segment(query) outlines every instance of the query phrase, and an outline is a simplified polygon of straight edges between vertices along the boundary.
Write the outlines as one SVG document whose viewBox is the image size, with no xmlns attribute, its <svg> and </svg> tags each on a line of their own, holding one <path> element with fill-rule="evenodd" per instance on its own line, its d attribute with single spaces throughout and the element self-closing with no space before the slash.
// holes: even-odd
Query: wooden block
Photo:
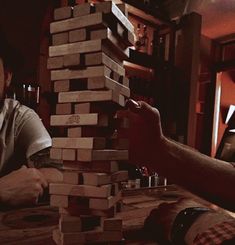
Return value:
<svg viewBox="0 0 235 245">
<path fill-rule="evenodd" d="M 65 44 L 54 46 L 50 46 L 49 49 L 49 55 L 50 57 L 57 56 L 67 55 L 69 54 L 82 53 L 97 52 L 102 50 L 102 41 L 101 39 L 97 40 L 99 39 L 95 40 L 90 40 Z"/>
<path fill-rule="evenodd" d="M 52 138 L 52 146 L 56 148 L 76 149 L 104 149 L 106 144 L 106 139 L 104 138 L 94 138 L 90 137 L 74 138 L 62 138 L 56 137 L 58 138 Z"/>
<path fill-rule="evenodd" d="M 122 23 L 129 31 L 133 33 L 134 31 L 134 26 L 132 24 L 122 12 L 113 2 L 114 1 L 107 1 L 105 2 L 97 3 L 95 6 L 96 13 L 97 12 L 103 12 L 103 13 L 112 15 L 116 17 L 120 23 Z"/>
<path fill-rule="evenodd" d="M 111 176 L 111 180 L 112 184 L 114 182 L 120 182 L 128 180 L 128 171 L 122 170 L 124 171 L 118 171 L 112 174 Z"/>
<path fill-rule="evenodd" d="M 63 58 L 63 63 L 64 67 L 75 66 L 81 65 L 80 64 L 80 54 L 68 54 L 70 55 L 65 55 Z"/>
<path fill-rule="evenodd" d="M 83 137 L 82 134 L 82 127 L 71 127 L 73 128 L 68 128 L 67 132 L 67 136 L 72 138 L 76 137 L 80 138 L 78 137 Z"/>
<path fill-rule="evenodd" d="M 106 210 L 91 209 L 85 208 L 80 208 L 77 206 L 70 206 L 67 208 L 59 208 L 59 212 L 60 214 L 76 216 L 87 215 L 92 215 L 102 217 L 111 218 L 115 217 L 120 202 L 117 202 L 114 206 Z"/>
<path fill-rule="evenodd" d="M 119 163 L 116 161 L 99 161 L 95 162 L 95 161 L 87 163 L 88 162 L 76 162 L 76 161 L 73 163 L 66 161 L 64 161 L 63 164 L 63 168 L 66 170 L 73 170 L 83 172 L 96 172 L 109 173 L 113 173 L 119 170 Z"/>
<path fill-rule="evenodd" d="M 106 198 L 110 196 L 111 194 L 111 185 L 104 185 L 99 187 L 95 186 L 83 185 L 75 185 L 60 183 L 51 183 L 49 186 L 49 193 L 52 195 L 58 195 L 71 196 L 90 197 L 89 202 L 95 198 L 94 200 L 96 200 L 96 198 Z"/>
<path fill-rule="evenodd" d="M 64 103 L 85 102 L 106 101 L 112 101 L 113 97 L 113 94 L 111 90 L 105 91 L 91 91 L 88 90 L 84 91 L 80 91 L 64 92 L 60 92 L 58 95 L 58 102 L 60 103 Z"/>
<path fill-rule="evenodd" d="M 69 5 L 68 7 L 64 7 L 55 9 L 54 12 L 54 20 L 59 20 L 66 19 L 72 17 L 72 9 Z"/>
<path fill-rule="evenodd" d="M 103 14 L 101 13 L 94 13 L 92 14 L 86 15 L 78 17 L 68 19 L 68 20 L 57 21 L 50 24 L 50 33 L 52 34 L 67 31 L 77 29 L 92 27 L 95 29 L 97 28 L 104 27 Z"/>
<path fill-rule="evenodd" d="M 59 228 L 60 232 L 64 233 L 75 232 L 81 232 L 82 230 L 82 222 L 80 217 L 78 217 L 62 215 L 59 220 Z"/>
<path fill-rule="evenodd" d="M 71 70 L 67 69 L 61 70 L 57 70 L 51 71 L 51 80 L 61 80 L 74 79 L 87 78 L 92 77 L 107 76 L 109 77 L 111 73 L 110 69 L 105 66 L 95 66 L 93 67 L 89 67 L 85 69 L 81 70 Z"/>
<path fill-rule="evenodd" d="M 111 183 L 111 176 L 105 173 L 84 173 L 82 174 L 83 178 L 83 184 L 86 185 L 98 186 L 105 185 Z"/>
<path fill-rule="evenodd" d="M 56 46 L 59 45 L 65 44 L 69 42 L 69 36 L 68 32 L 62 32 L 64 33 L 60 33 L 52 35 L 52 45 Z"/>
<path fill-rule="evenodd" d="M 62 157 L 62 149 L 52 147 L 50 150 L 50 159 L 55 159 L 60 160 Z"/>
<path fill-rule="evenodd" d="M 108 142 L 107 144 L 107 148 L 111 147 L 110 148 L 110 149 L 123 150 L 128 150 L 129 148 L 129 140 L 125 138 L 118 138 L 114 139 L 111 139 L 109 144 Z"/>
<path fill-rule="evenodd" d="M 73 161 L 77 160 L 76 159 L 76 150 L 74 149 L 62 149 L 62 160 Z"/>
<path fill-rule="evenodd" d="M 56 244 L 60 245 L 77 244 L 85 244 L 85 234 L 84 236 L 83 232 L 71 233 L 63 233 L 58 230 L 60 229 L 56 229 L 54 230 L 53 231 L 53 239 L 56 243 Z"/>
<path fill-rule="evenodd" d="M 69 91 L 70 85 L 70 81 L 68 80 L 57 80 L 59 81 L 55 81 L 54 84 L 54 92 L 62 92 Z"/>
<path fill-rule="evenodd" d="M 105 210 L 110 208 L 116 204 L 116 203 L 122 199 L 122 196 L 120 191 L 116 196 L 109 196 L 108 198 L 104 199 L 93 198 L 89 199 L 89 208 L 94 209 Z"/>
<path fill-rule="evenodd" d="M 104 126 L 108 126 L 108 116 L 106 115 L 99 115 L 95 113 L 91 113 L 93 114 L 81 114 L 61 115 L 52 115 L 50 118 L 50 125 L 53 126 L 76 126 L 89 125 Z"/>
<path fill-rule="evenodd" d="M 123 236 L 121 231 L 103 231 L 99 229 L 90 231 L 82 232 L 78 232 L 62 233 L 58 230 L 53 230 L 53 240 L 59 242 L 59 244 L 64 244 L 62 245 L 71 244 L 78 244 L 95 243 L 93 242 L 98 243 L 102 242 L 106 244 L 109 242 L 121 241 Z"/>
<path fill-rule="evenodd" d="M 113 71 L 117 72 L 119 75 L 124 76 L 125 74 L 125 69 L 117 63 L 114 61 L 104 53 L 102 52 L 98 52 L 100 53 L 96 53 L 86 54 L 85 57 L 85 64 L 86 66 L 95 65 L 105 65 Z"/>
<path fill-rule="evenodd" d="M 122 39 L 115 36 L 109 28 L 104 28 L 106 29 L 96 30 L 91 30 L 90 32 L 90 36 L 91 40 L 98 40 L 102 39 L 104 41 L 103 43 L 108 45 L 112 48 L 110 49 L 115 49 L 116 57 L 117 55 L 121 58 L 118 59 L 128 59 L 130 54 L 129 53 L 129 49 L 126 44 Z M 110 54 L 111 53 L 106 53 L 114 59 L 114 55 L 111 56 Z M 104 48 L 102 49 L 104 50 Z M 105 51 L 106 52 L 106 49 Z"/>
<path fill-rule="evenodd" d="M 80 161 L 88 162 L 93 161 L 112 160 L 128 160 L 128 150 L 98 150 L 84 149 L 80 149 L 78 150 L 77 151 L 77 160 Z"/>
<path fill-rule="evenodd" d="M 61 103 L 71 103 L 80 102 L 78 103 L 85 102 L 103 102 L 105 101 L 110 102 L 114 102 L 118 105 L 123 106 L 125 106 L 125 98 L 122 94 L 121 96 L 118 91 L 109 90 L 101 91 L 96 91 L 86 90 L 84 91 L 78 91 L 64 92 L 60 92 L 58 95 L 58 102 Z M 113 114 L 114 110 L 110 110 L 110 114 L 112 112 Z M 100 111 L 102 110 L 97 110 Z"/>
<path fill-rule="evenodd" d="M 85 28 L 81 28 L 83 29 L 80 29 L 69 31 L 69 41 L 70 43 L 74 42 L 85 41 L 87 38 L 87 33 Z"/>
<path fill-rule="evenodd" d="M 91 126 L 85 126 L 81 127 L 76 127 L 68 128 L 67 133 L 68 137 L 73 137 L 71 138 L 80 137 L 111 137 L 112 133 L 113 135 L 113 130 L 111 127 L 107 128 L 108 127 L 103 128 L 99 128 Z"/>
<path fill-rule="evenodd" d="M 78 185 L 80 181 L 80 176 L 78 172 L 74 171 L 64 171 L 63 174 L 63 183 Z"/>
<path fill-rule="evenodd" d="M 102 218 L 101 221 L 101 226 L 104 231 L 122 231 L 122 219 L 118 218 L 112 218 L 108 219 L 106 218 Z"/>
<path fill-rule="evenodd" d="M 79 217 L 67 215 L 61 215 L 59 222 L 59 228 L 61 232 L 65 233 L 87 231 L 92 230 L 96 228 L 100 225 L 100 217 L 97 217 L 88 215 L 84 215 Z"/>
<path fill-rule="evenodd" d="M 63 57 L 59 56 L 60 57 L 54 57 L 48 58 L 47 65 L 47 69 L 53 69 L 62 68 L 63 66 Z"/>
<path fill-rule="evenodd" d="M 121 84 L 110 78 L 104 76 L 100 77 L 88 78 L 87 88 L 90 90 L 98 89 L 102 89 L 106 88 L 114 91 L 117 93 L 119 93 L 129 98 L 130 96 L 130 89 L 127 87 Z"/>
<path fill-rule="evenodd" d="M 50 195 L 50 206 L 56 207 L 67 208 L 69 205 L 69 200 L 68 196 L 58 195 Z"/>
<path fill-rule="evenodd" d="M 115 5 L 121 10 L 124 15 L 128 18 L 128 11 L 126 7 L 126 4 L 124 3 L 120 3 Z"/>
<path fill-rule="evenodd" d="M 123 85 L 126 87 L 130 87 L 129 84 L 129 79 L 127 77 L 123 77 Z"/>
<path fill-rule="evenodd" d="M 105 102 L 100 101 L 102 102 L 97 101 L 99 102 L 93 102 L 79 103 L 74 105 L 74 113 L 82 114 L 85 113 L 93 113 L 106 114 L 110 115 L 110 117 L 114 116 L 119 108 L 114 102 L 104 101 Z M 97 135 L 97 133 L 98 132 L 94 131 L 95 135 Z M 100 134 L 103 135 L 103 134 L 104 133 Z M 108 135 L 106 134 L 105 134 L 106 136 Z"/>
<path fill-rule="evenodd" d="M 76 17 L 82 16 L 85 15 L 89 15 L 92 11 L 92 7 L 90 3 L 86 3 L 82 4 L 74 6 L 73 12 L 73 16 Z"/>
<path fill-rule="evenodd" d="M 117 23 L 117 28 L 116 26 L 117 30 L 116 31 L 117 33 L 123 40 L 126 44 L 128 46 L 134 46 L 135 44 L 135 38 L 134 34 L 126 29 L 125 28 L 124 26 L 119 23 Z"/>
<path fill-rule="evenodd" d="M 71 114 L 72 112 L 72 107 L 71 103 L 64 103 L 62 104 L 56 104 L 56 114 L 58 115 L 62 115 Z"/>
</svg>

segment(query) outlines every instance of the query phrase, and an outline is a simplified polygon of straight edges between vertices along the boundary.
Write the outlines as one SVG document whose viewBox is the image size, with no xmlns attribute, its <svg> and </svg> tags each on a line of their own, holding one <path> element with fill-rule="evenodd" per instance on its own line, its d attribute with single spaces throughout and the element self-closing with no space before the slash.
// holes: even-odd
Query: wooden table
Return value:
<svg viewBox="0 0 235 245">
<path fill-rule="evenodd" d="M 0 211 L 0 244 L 8 244 L 15 245 L 13 244 L 32 245 L 49 245 L 54 244 L 51 237 L 52 231 L 58 224 L 59 215 L 57 208 L 53 208 L 47 205 L 40 205 L 30 208 L 26 208 L 4 211 Z M 150 188 L 135 190 L 136 189 L 130 190 L 124 192 L 124 204 L 123 211 L 117 215 L 123 219 L 124 236 L 127 240 L 126 244 L 157 244 L 147 240 L 143 231 L 142 230 L 144 223 L 144 221 L 152 209 L 157 207 L 161 202 L 174 202 L 179 198 L 191 195 L 189 193 L 175 186 L 168 186 L 166 187 L 160 187 L 149 189 Z"/>
</svg>

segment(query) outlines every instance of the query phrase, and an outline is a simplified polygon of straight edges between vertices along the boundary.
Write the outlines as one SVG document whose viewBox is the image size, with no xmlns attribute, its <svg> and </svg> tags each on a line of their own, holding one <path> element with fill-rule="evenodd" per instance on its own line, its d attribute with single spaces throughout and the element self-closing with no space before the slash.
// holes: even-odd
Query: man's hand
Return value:
<svg viewBox="0 0 235 245">
<path fill-rule="evenodd" d="M 189 199 L 180 199 L 179 201 L 172 203 L 161 203 L 158 207 L 158 208 L 152 210 L 150 214 L 145 221 L 145 230 L 149 233 L 152 238 L 160 242 L 166 243 L 171 240 L 170 239 L 171 231 L 173 223 L 178 213 L 183 210 L 190 207 L 203 207 L 203 205 L 199 203 Z"/>
<path fill-rule="evenodd" d="M 62 172 L 55 168 L 41 168 L 39 169 L 38 169 L 43 175 L 44 176 L 48 183 L 55 183 L 62 182 L 63 180 L 63 176 Z"/>
<path fill-rule="evenodd" d="M 128 116 L 130 123 L 129 131 L 130 145 L 130 151 L 129 149 L 130 157 L 130 162 L 147 166 L 151 168 L 151 165 L 157 164 L 156 160 L 159 154 L 155 151 L 161 151 L 160 148 L 165 138 L 163 135 L 162 130 L 160 116 L 159 111 L 155 108 L 152 107 L 146 103 L 142 101 L 136 102 L 130 99 L 127 103 L 127 107 L 129 108 L 129 112 L 124 116 Z"/>
<path fill-rule="evenodd" d="M 27 168 L 26 166 L 22 166 L 20 169 L 16 170 L 5 176 L 0 179 L 0 202 L 12 206 L 16 206 L 26 204 L 36 204 L 38 200 L 39 196 L 43 194 L 43 189 L 47 187 L 48 185 L 47 181 L 43 174 L 38 170 L 34 168 Z"/>
</svg>

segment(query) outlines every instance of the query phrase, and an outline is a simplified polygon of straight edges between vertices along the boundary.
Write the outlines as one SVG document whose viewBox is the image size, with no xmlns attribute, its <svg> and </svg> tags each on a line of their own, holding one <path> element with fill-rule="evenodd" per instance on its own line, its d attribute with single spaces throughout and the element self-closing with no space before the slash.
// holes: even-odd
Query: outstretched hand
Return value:
<svg viewBox="0 0 235 245">
<path fill-rule="evenodd" d="M 38 169 L 32 168 L 27 168 L 26 166 L 22 166 L 20 169 L 16 170 L 5 176 L 0 179 L 0 202 L 6 205 L 13 206 L 27 205 L 32 204 L 36 204 L 38 200 L 39 196 L 43 195 L 43 190 L 48 186 L 48 182 L 42 173 Z"/>
<path fill-rule="evenodd" d="M 161 147 L 164 137 L 162 131 L 160 116 L 159 111 L 155 108 L 142 101 L 136 102 L 132 100 L 127 101 L 127 106 L 129 110 L 128 115 L 130 123 L 129 133 L 130 143 L 130 151 L 129 149 L 130 156 L 129 158 L 132 163 L 144 165 L 151 168 L 151 165 L 155 165 L 157 157 L 157 151 Z"/>
</svg>

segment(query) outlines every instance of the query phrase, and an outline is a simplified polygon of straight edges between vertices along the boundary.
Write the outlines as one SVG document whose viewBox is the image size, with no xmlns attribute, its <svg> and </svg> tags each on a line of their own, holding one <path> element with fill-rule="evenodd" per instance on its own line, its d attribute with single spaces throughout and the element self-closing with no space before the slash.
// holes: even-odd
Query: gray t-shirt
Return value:
<svg viewBox="0 0 235 245">
<path fill-rule="evenodd" d="M 19 168 L 22 164 L 27 164 L 27 159 L 34 154 L 39 151 L 46 148 L 51 146 L 51 138 L 48 133 L 37 114 L 31 109 L 21 104 L 17 101 L 12 99 L 6 99 L 1 103 L 0 110 L 0 176 L 7 174 L 12 171 Z"/>
</svg>

